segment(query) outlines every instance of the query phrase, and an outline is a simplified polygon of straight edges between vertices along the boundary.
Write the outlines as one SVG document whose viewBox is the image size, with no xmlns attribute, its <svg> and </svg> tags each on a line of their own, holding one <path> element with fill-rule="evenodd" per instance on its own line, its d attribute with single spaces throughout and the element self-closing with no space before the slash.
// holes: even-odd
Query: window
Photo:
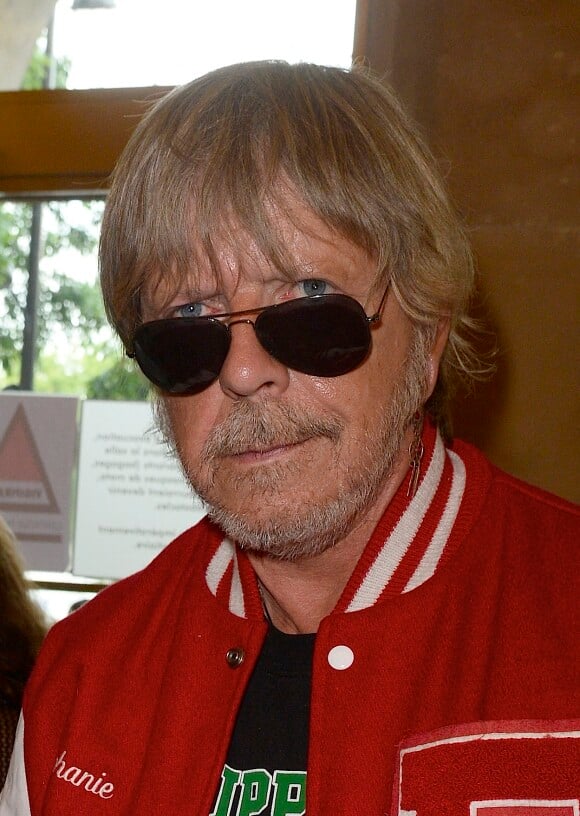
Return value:
<svg viewBox="0 0 580 816">
<path fill-rule="evenodd" d="M 74 88 L 173 85 L 187 81 L 221 65 L 256 59 L 286 59 L 290 61 L 310 61 L 347 66 L 351 63 L 356 0 L 293 0 L 285 3 L 268 0 L 216 0 L 192 3 L 181 0 L 108 0 L 105 8 L 81 10 L 80 6 L 93 4 L 58 0 L 54 20 L 54 55 L 71 61 L 67 87 Z"/>
<path fill-rule="evenodd" d="M 4 201 L 0 205 L 0 320 L 2 327 L 0 338 L 0 390 L 9 387 L 46 392 L 77 394 L 81 396 L 102 396 L 103 376 L 119 361 L 118 347 L 107 324 L 96 280 L 96 250 L 99 226 L 104 203 L 102 199 L 53 201 Z"/>
</svg>

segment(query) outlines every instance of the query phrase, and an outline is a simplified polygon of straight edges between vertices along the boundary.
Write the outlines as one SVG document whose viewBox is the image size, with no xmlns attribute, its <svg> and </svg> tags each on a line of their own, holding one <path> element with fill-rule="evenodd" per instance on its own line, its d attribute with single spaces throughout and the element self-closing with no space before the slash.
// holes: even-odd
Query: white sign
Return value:
<svg viewBox="0 0 580 816">
<path fill-rule="evenodd" d="M 76 456 L 78 398 L 74 397 L 33 394 L 28 392 L 9 391 L 0 393 L 0 512 L 15 535 L 28 570 L 62 571 L 69 567 L 70 525 L 72 494 L 72 481 Z"/>
<path fill-rule="evenodd" d="M 191 491 L 176 460 L 170 455 L 155 428 L 149 403 L 89 400 L 84 402 L 81 423 L 73 572 L 79 575 L 98 578 L 120 578 L 143 568 L 177 535 L 197 522 L 205 513 L 200 501 Z"/>
</svg>

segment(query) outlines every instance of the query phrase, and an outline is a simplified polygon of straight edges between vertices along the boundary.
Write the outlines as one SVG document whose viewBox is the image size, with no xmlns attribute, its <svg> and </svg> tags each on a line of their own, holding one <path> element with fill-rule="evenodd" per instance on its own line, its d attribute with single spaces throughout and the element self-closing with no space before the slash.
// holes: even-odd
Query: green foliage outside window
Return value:
<svg viewBox="0 0 580 816">
<path fill-rule="evenodd" d="M 31 228 L 33 207 L 42 206 L 42 224 L 37 316 L 37 340 L 35 348 L 34 390 L 53 393 L 66 393 L 101 399 L 147 399 L 148 388 L 143 377 L 123 355 L 107 324 L 100 292 L 96 279 L 96 251 L 104 201 L 98 199 L 83 201 L 49 201 L 42 204 L 18 201 L 0 202 L 0 389 L 19 385 L 27 294 Z M 47 68 L 47 58 L 37 49 L 23 83 L 24 88 L 41 88 Z M 56 66 L 56 86 L 64 87 L 68 68 L 64 62 Z M 85 271 L 77 275 L 77 267 Z"/>
<path fill-rule="evenodd" d="M 78 223 L 71 222 L 71 202 L 51 201 L 43 205 L 42 259 L 40 265 L 35 372 L 35 390 L 56 393 L 69 393 L 100 399 L 145 399 L 148 391 L 146 383 L 130 361 L 123 357 L 118 344 L 109 330 L 96 277 L 96 251 L 103 201 L 74 202 Z M 27 291 L 32 203 L 7 202 L 0 205 L 0 389 L 19 383 Z M 84 279 L 74 274 L 76 262 L 91 268 Z"/>
</svg>

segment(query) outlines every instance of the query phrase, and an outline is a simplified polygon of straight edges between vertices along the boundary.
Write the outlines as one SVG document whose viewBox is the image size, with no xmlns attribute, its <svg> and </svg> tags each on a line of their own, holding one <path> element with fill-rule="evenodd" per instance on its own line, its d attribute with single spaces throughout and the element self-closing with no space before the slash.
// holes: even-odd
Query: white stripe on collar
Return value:
<svg viewBox="0 0 580 816">
<path fill-rule="evenodd" d="M 239 571 L 238 560 L 234 554 L 233 574 L 229 598 L 229 608 L 232 613 L 239 617 L 244 618 L 246 617 L 243 590 Z"/>
<path fill-rule="evenodd" d="M 461 502 L 465 488 L 466 478 L 465 465 L 458 455 L 452 451 L 448 452 L 453 468 L 452 484 L 447 502 L 439 523 L 425 552 L 415 572 L 402 592 L 410 591 L 426 581 L 434 574 L 442 555 L 454 524 Z"/>
<path fill-rule="evenodd" d="M 348 613 L 370 607 L 375 603 L 384 591 L 418 531 L 438 489 L 443 471 L 445 459 L 445 448 L 438 432 L 429 466 L 417 491 L 390 534 L 368 571 L 346 610 Z"/>
<path fill-rule="evenodd" d="M 238 617 L 245 618 L 246 614 L 243 589 L 239 572 L 238 561 L 235 547 L 229 539 L 225 538 L 221 542 L 213 556 L 206 570 L 206 584 L 214 596 L 218 595 L 218 590 L 231 564 L 233 569 L 229 593 L 228 606 L 230 612 Z"/>
<path fill-rule="evenodd" d="M 222 540 L 218 548 L 214 554 L 206 570 L 206 582 L 208 587 L 214 596 L 216 596 L 218 588 L 230 564 L 235 558 L 235 547 L 227 538 Z"/>
</svg>

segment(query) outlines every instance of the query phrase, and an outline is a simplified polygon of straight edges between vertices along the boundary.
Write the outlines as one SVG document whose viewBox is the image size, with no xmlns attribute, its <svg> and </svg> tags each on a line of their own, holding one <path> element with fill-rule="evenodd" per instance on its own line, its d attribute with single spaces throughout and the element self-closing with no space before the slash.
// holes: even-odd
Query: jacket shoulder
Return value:
<svg viewBox="0 0 580 816">
<path fill-rule="evenodd" d="M 565 529 L 569 528 L 578 536 L 580 520 L 580 506 L 539 487 L 526 482 L 504 471 L 489 461 L 483 453 L 470 444 L 457 439 L 452 445 L 462 458 L 471 463 L 471 469 L 487 473 L 489 477 L 486 481 L 486 510 L 491 504 L 496 512 L 503 513 L 514 522 L 525 520 Z"/>
<path fill-rule="evenodd" d="M 102 591 L 88 603 L 52 627 L 43 646 L 30 685 L 41 676 L 43 669 L 61 661 L 64 665 L 83 664 L 102 649 L 108 650 L 108 643 L 122 649 L 121 640 L 129 640 L 150 627 L 155 618 L 170 620 L 177 610 L 185 591 L 198 584 L 213 550 L 220 539 L 219 533 L 207 519 L 203 519 L 195 526 L 185 531 L 169 544 L 142 570 L 114 583 Z"/>
</svg>

